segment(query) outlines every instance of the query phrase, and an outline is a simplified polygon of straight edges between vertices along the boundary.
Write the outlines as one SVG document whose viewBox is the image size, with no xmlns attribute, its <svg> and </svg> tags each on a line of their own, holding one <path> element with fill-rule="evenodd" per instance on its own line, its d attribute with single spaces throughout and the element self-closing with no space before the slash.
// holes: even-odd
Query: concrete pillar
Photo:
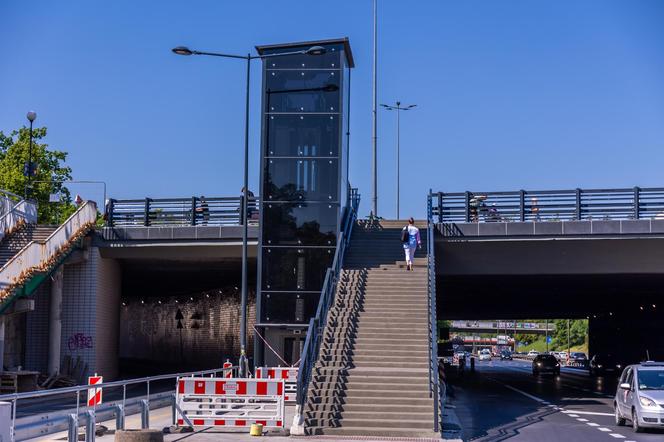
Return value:
<svg viewBox="0 0 664 442">
<path fill-rule="evenodd" d="M 62 318 L 63 279 L 63 266 L 60 266 L 52 275 L 50 299 L 49 332 L 49 342 L 48 371 L 49 375 L 59 373 L 60 368 L 61 352 Z"/>
<path fill-rule="evenodd" d="M 4 352 L 5 332 L 5 317 L 4 315 L 0 315 L 0 371 L 1 373 L 4 369 Z"/>
</svg>

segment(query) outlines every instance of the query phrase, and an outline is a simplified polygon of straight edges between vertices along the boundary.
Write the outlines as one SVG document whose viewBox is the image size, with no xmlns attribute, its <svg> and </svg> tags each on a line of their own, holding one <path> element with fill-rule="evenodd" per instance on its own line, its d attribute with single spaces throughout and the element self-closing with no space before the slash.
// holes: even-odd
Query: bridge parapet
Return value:
<svg viewBox="0 0 664 442">
<path fill-rule="evenodd" d="M 512 222 L 601 221 L 659 219 L 664 220 L 664 188 L 646 188 L 634 187 L 615 189 L 584 189 L 554 190 L 487 192 L 462 192 L 452 193 L 440 192 L 430 194 L 432 215 L 440 223 L 481 223 Z"/>
<path fill-rule="evenodd" d="M 192 226 L 229 226 L 242 224 L 241 213 L 242 197 L 193 197 L 181 198 L 110 199 L 106 211 L 106 223 L 108 227 Z M 258 198 L 249 195 L 247 207 L 247 216 L 250 225 L 258 224 Z"/>
</svg>

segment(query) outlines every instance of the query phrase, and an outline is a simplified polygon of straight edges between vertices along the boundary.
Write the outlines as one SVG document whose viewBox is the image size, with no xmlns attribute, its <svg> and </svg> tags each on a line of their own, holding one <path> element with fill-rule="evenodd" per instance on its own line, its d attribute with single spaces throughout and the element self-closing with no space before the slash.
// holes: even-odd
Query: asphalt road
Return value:
<svg viewBox="0 0 664 442">
<path fill-rule="evenodd" d="M 450 376 L 450 382 L 453 386 L 455 398 L 450 399 L 463 428 L 463 438 L 467 441 L 498 441 L 547 442 L 560 441 L 565 442 L 586 441 L 591 442 L 628 441 L 664 441 L 664 431 L 650 430 L 646 433 L 634 433 L 630 427 L 617 427 L 614 422 L 612 402 L 617 383 L 617 376 L 591 378 L 585 371 L 563 368 L 561 376 L 557 377 L 548 376 L 534 377 L 531 372 L 531 363 L 524 361 L 494 361 L 477 363 L 475 375 L 466 371 L 463 377 Z"/>
</svg>

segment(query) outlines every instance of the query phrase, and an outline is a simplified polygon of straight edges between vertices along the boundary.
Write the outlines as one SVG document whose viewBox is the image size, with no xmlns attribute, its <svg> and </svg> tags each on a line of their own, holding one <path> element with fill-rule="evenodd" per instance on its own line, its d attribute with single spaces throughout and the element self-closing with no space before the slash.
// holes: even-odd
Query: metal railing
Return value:
<svg viewBox="0 0 664 442">
<path fill-rule="evenodd" d="M 212 197 L 208 198 L 190 197 L 191 198 L 129 199 L 122 200 L 116 199 L 110 199 L 106 208 L 106 222 L 109 227 L 159 226 L 206 226 L 241 225 L 241 213 L 242 197 Z M 258 201 L 256 197 L 249 196 L 247 211 L 247 217 L 250 224 L 258 222 Z"/>
<path fill-rule="evenodd" d="M 0 402 L 11 402 L 11 427 L 12 441 L 19 441 L 67 430 L 69 434 L 68 441 L 72 442 L 78 440 L 78 427 L 86 427 L 86 441 L 95 441 L 95 423 L 98 417 L 109 419 L 116 418 L 116 429 L 124 429 L 125 415 L 134 413 L 127 413 L 128 409 L 134 409 L 141 413 L 141 428 L 149 428 L 150 399 L 159 400 L 159 404 L 175 406 L 174 397 L 172 391 L 165 394 L 150 394 L 150 383 L 163 380 L 175 379 L 187 376 L 211 376 L 229 370 L 237 371 L 237 366 L 207 370 L 154 376 L 118 381 L 95 384 L 93 388 L 102 388 L 106 396 L 109 389 L 116 388 L 122 388 L 122 396 L 119 400 L 96 406 L 87 406 L 87 393 L 91 386 L 85 385 L 47 390 L 0 395 Z M 75 409 L 67 409 L 55 411 L 49 411 L 46 416 L 40 415 L 33 418 L 21 418 L 25 422 L 17 423 L 17 409 L 19 400 L 38 399 L 57 397 L 64 398 L 68 396 L 76 400 Z M 127 398 L 127 386 L 145 384 L 146 394 Z M 81 392 L 83 392 L 83 399 L 84 405 L 81 405 Z M 47 400 L 42 403 L 47 404 Z"/>
<path fill-rule="evenodd" d="M 351 188 L 349 204 L 346 208 L 342 227 L 332 265 L 327 270 L 315 316 L 310 319 L 299 368 L 297 387 L 297 404 L 301 413 L 306 400 L 307 392 L 313 369 L 318 357 L 327 316 L 329 309 L 332 304 L 341 272 L 345 252 L 350 240 L 352 229 L 356 219 L 360 198 L 357 189 Z"/>
<path fill-rule="evenodd" d="M 6 198 L 4 191 L 0 191 L 1 196 L 0 199 L 2 206 L 2 213 L 0 216 L 0 240 L 17 228 L 22 223 L 32 224 L 37 222 L 37 206 L 33 201 L 21 200 L 15 203 L 13 199 Z"/>
<path fill-rule="evenodd" d="M 427 201 L 427 265 L 428 287 L 429 329 L 429 355 L 430 359 L 429 370 L 429 381 L 430 395 L 433 399 L 434 410 L 433 415 L 433 431 L 437 433 L 441 431 L 443 408 L 444 392 L 441 386 L 438 367 L 438 333 L 436 303 L 436 280 L 435 257 L 435 245 L 434 230 L 432 193 L 430 191 Z"/>
<path fill-rule="evenodd" d="M 555 190 L 488 192 L 463 192 L 451 193 L 439 192 L 433 194 L 432 214 L 438 223 L 449 222 L 496 222 L 586 220 L 664 219 L 664 188 L 646 188 L 634 187 L 617 189 L 583 189 Z"/>
</svg>

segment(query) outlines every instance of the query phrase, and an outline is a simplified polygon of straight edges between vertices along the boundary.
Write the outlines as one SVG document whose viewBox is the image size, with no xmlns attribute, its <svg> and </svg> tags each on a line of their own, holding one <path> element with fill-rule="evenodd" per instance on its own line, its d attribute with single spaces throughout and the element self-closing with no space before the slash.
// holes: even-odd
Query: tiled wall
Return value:
<svg viewBox="0 0 664 442">
<path fill-rule="evenodd" d="M 83 377 L 94 372 L 96 360 L 96 316 L 97 274 L 100 258 L 98 248 L 89 248 L 87 259 L 77 264 L 65 266 L 63 285 L 62 320 L 61 358 L 63 362 L 66 356 L 70 356 L 73 364 L 80 358 L 80 363 L 88 369 L 83 370 Z"/>
</svg>

